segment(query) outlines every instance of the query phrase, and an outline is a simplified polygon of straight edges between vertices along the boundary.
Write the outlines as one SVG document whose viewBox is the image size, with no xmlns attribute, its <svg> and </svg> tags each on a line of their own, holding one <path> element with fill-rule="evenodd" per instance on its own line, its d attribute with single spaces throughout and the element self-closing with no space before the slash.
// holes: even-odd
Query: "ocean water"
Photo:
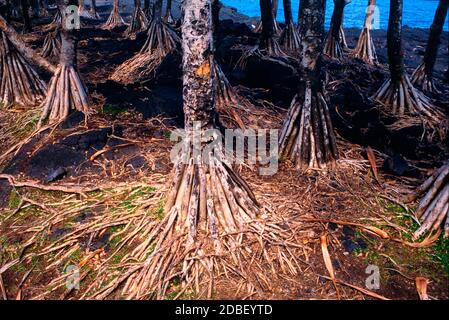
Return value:
<svg viewBox="0 0 449 320">
<path fill-rule="evenodd" d="M 435 10 L 438 4 L 438 0 L 404 0 L 403 17 L 403 25 L 420 28 L 429 28 L 433 21 Z M 368 0 L 353 0 L 346 8 L 345 12 L 344 27 L 349 28 L 354 27 L 359 28 L 363 26 L 366 8 Z M 259 0 L 221 0 L 225 5 L 236 8 L 240 12 L 248 16 L 253 17 L 260 16 Z M 374 22 L 374 28 L 379 29 L 387 29 L 389 13 L 389 0 L 377 0 L 377 7 Z M 327 0 L 326 17 L 326 27 L 329 26 L 334 5 L 332 0 Z M 299 2 L 301 0 L 291 0 L 292 4 L 293 18 L 297 21 Z M 281 22 L 284 21 L 283 1 L 279 0 L 279 6 L 277 20 Z M 447 32 L 449 25 L 448 18 L 446 18 L 445 29 Z"/>
</svg>

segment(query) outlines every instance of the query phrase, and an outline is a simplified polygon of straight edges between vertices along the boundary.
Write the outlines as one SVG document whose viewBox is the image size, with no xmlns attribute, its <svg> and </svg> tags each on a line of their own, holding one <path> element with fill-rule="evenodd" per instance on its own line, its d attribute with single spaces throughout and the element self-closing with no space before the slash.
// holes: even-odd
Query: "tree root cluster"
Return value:
<svg viewBox="0 0 449 320">
<path fill-rule="evenodd" d="M 417 229 L 413 236 L 415 240 L 427 233 L 436 231 L 440 229 L 444 223 L 445 238 L 449 236 L 449 164 L 446 164 L 438 170 L 419 187 L 413 195 L 409 196 L 406 200 L 409 201 L 413 201 L 423 196 L 415 212 L 416 217 L 422 222 L 421 226 Z"/>
<path fill-rule="evenodd" d="M 29 107 L 35 105 L 41 101 L 45 95 L 46 86 L 39 76 L 18 50 L 14 46 L 9 40 L 5 33 L 0 31 L 0 82 L 0 103 L 7 106 L 14 104 L 17 104 Z"/>
<path fill-rule="evenodd" d="M 45 36 L 42 51 L 42 56 L 46 58 L 54 58 L 59 57 L 60 52 L 61 48 L 61 36 L 59 31 L 55 30 L 54 32 L 50 32 Z"/>
<path fill-rule="evenodd" d="M 361 32 L 359 39 L 356 46 L 351 55 L 356 58 L 360 59 L 366 63 L 372 65 L 377 64 L 378 61 L 376 51 L 373 40 L 371 36 L 370 28 L 364 27 Z"/>
<path fill-rule="evenodd" d="M 428 93 L 438 93 L 438 91 L 436 87 L 435 86 L 434 80 L 430 77 L 428 75 L 426 71 L 425 63 L 421 63 L 413 73 L 411 79 L 411 83 L 416 87 L 422 90 L 423 92 Z"/>
<path fill-rule="evenodd" d="M 338 157 L 338 153 L 336 145 L 336 140 L 327 104 L 322 93 L 316 91 L 307 83 L 303 102 L 297 95 L 293 100 L 280 134 L 280 159 L 290 159 L 301 170 L 316 169 L 320 170 L 325 169 L 334 168 Z"/>
<path fill-rule="evenodd" d="M 299 33 L 297 29 L 292 22 L 288 25 L 286 25 L 280 37 L 280 43 L 282 47 L 286 50 L 295 52 L 295 51 L 299 50 L 300 46 L 300 37 Z"/>
<path fill-rule="evenodd" d="M 331 28 L 328 33 L 325 43 L 324 48 L 324 54 L 330 58 L 339 59 L 343 58 L 344 54 L 344 51 L 340 39 L 336 39 L 333 35 L 332 28 Z"/>
<path fill-rule="evenodd" d="M 49 119 L 50 123 L 55 123 L 64 120 L 69 114 L 70 110 L 77 110 L 83 112 L 86 116 L 89 112 L 89 101 L 86 87 L 84 85 L 76 69 L 72 66 L 61 65 L 57 69 L 50 82 L 48 91 L 45 99 L 41 106 L 43 110 L 38 126 L 42 125 L 43 121 Z"/>
<path fill-rule="evenodd" d="M 126 31 L 127 36 L 135 37 L 137 33 L 141 32 L 147 29 L 148 27 L 149 22 L 144 12 L 141 7 L 135 7 L 134 11 L 133 12 L 131 20 L 128 27 Z"/>
<path fill-rule="evenodd" d="M 116 68 L 112 75 L 111 74 L 110 79 L 121 83 L 133 83 L 143 78 L 152 77 L 161 63 L 167 55 L 169 53 L 177 48 L 180 42 L 180 39 L 176 32 L 163 22 L 151 22 L 148 32 L 148 37 L 140 52 Z"/>
<path fill-rule="evenodd" d="M 102 27 L 103 29 L 110 30 L 120 27 L 124 25 L 127 25 L 124 21 L 120 14 L 119 9 L 119 7 L 116 7 L 114 6 L 107 20 L 103 26 Z"/>
<path fill-rule="evenodd" d="M 398 116 L 410 115 L 414 116 L 418 116 L 427 124 L 432 127 L 441 124 L 441 122 L 445 120 L 444 114 L 435 106 L 431 102 L 427 96 L 419 90 L 414 87 L 407 75 L 403 75 L 399 82 L 393 82 L 390 78 L 384 83 L 373 97 L 374 100 L 381 104 L 386 108 L 390 109 L 391 113 Z"/>
</svg>

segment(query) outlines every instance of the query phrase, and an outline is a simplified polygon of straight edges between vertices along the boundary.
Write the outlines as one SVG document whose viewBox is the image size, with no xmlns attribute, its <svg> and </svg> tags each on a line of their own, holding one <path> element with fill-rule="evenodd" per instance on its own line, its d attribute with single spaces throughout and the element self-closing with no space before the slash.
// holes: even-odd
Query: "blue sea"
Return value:
<svg viewBox="0 0 449 320">
<path fill-rule="evenodd" d="M 438 4 L 438 0 L 404 0 L 403 19 L 403 25 L 420 28 L 429 28 L 433 21 L 435 10 Z M 353 0 L 346 8 L 345 12 L 344 27 L 349 28 L 354 27 L 359 28 L 363 26 L 366 8 L 368 0 Z M 240 12 L 248 16 L 253 17 L 260 16 L 259 0 L 221 0 L 225 5 L 236 8 Z M 387 29 L 389 13 L 389 0 L 377 0 L 377 6 L 374 23 L 375 29 Z M 326 26 L 328 28 L 334 5 L 332 0 L 327 0 L 326 17 Z M 297 20 L 299 4 L 299 0 L 291 0 L 294 20 Z M 283 1 L 279 0 L 279 7 L 277 19 L 281 22 L 284 21 Z M 445 30 L 447 31 L 449 25 L 448 18 L 446 18 Z"/>
</svg>

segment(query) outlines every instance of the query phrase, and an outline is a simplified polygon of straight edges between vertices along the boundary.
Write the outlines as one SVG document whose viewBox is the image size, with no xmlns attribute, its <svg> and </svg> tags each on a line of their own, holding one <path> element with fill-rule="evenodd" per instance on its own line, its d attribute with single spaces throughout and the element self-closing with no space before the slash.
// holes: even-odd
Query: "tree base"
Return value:
<svg viewBox="0 0 449 320">
<path fill-rule="evenodd" d="M 238 108 L 244 103 L 244 99 L 241 98 L 234 90 L 217 62 L 214 61 L 213 66 L 213 72 L 214 78 L 216 82 L 216 98 L 215 100 L 216 108 L 221 117 L 224 117 L 226 121 L 224 122 L 230 122 L 234 125 L 238 126 L 240 129 L 244 129 L 245 125 L 236 110 Z"/>
<path fill-rule="evenodd" d="M 449 163 L 438 170 L 418 188 L 418 190 L 406 200 L 411 201 L 415 200 L 425 194 L 425 195 L 421 200 L 415 214 L 422 222 L 422 224 L 419 229 L 415 231 L 413 238 L 416 239 L 430 232 L 430 233 L 440 229 L 444 222 L 444 227 L 445 237 L 449 237 Z"/>
<path fill-rule="evenodd" d="M 357 45 L 352 54 L 353 57 L 361 60 L 370 65 L 374 65 L 378 63 L 376 51 L 373 40 L 372 41 L 371 33 L 369 28 L 366 27 L 362 29 Z"/>
<path fill-rule="evenodd" d="M 435 84 L 432 78 L 427 75 L 425 65 L 423 62 L 413 73 L 411 79 L 411 83 L 416 87 L 427 93 L 438 93 L 440 92 L 436 89 Z"/>
<path fill-rule="evenodd" d="M 90 11 L 89 11 L 84 7 L 78 7 L 78 13 L 80 17 L 86 19 L 93 20 L 97 19 L 96 17 L 92 15 Z"/>
<path fill-rule="evenodd" d="M 391 79 L 387 80 L 373 97 L 374 100 L 391 110 L 392 114 L 399 116 L 410 115 L 422 117 L 427 123 L 438 125 L 445 119 L 444 114 L 435 107 L 430 101 L 428 97 L 424 95 L 421 91 L 413 87 L 408 76 L 407 75 L 403 75 L 400 81 L 393 83 Z"/>
<path fill-rule="evenodd" d="M 163 22 L 152 22 L 149 27 L 147 40 L 146 41 L 140 52 L 116 68 L 116 69 L 109 79 L 125 84 L 134 83 L 142 79 L 152 78 L 167 54 L 176 49 L 180 43 L 180 39 L 175 32 Z"/>
<path fill-rule="evenodd" d="M 54 58 L 59 57 L 61 46 L 61 39 L 60 34 L 58 30 L 54 31 L 56 32 L 49 32 L 46 36 L 44 40 L 42 52 L 42 56 L 46 58 Z"/>
<path fill-rule="evenodd" d="M 294 25 L 295 24 L 291 23 L 285 27 L 281 35 L 280 39 L 280 43 L 282 47 L 286 50 L 291 51 L 298 51 L 300 47 L 300 37 L 299 33 L 297 29 Z"/>
<path fill-rule="evenodd" d="M 147 18 L 145 14 L 141 8 L 137 6 L 134 10 L 131 21 L 126 31 L 126 34 L 131 37 L 135 37 L 137 33 L 141 32 L 147 29 L 149 23 Z"/>
<path fill-rule="evenodd" d="M 0 78 L 0 104 L 7 106 L 17 104 L 29 107 L 35 105 L 41 101 L 45 95 L 46 87 L 45 83 L 41 80 L 39 76 L 20 53 L 9 40 L 4 32 L 0 32 Z"/>
<path fill-rule="evenodd" d="M 336 38 L 332 36 L 332 29 L 330 29 L 326 39 L 323 53 L 327 56 L 331 58 L 339 60 L 343 58 L 344 54 L 343 47 L 342 47 L 340 39 L 336 39 Z"/>
<path fill-rule="evenodd" d="M 124 21 L 119 12 L 118 9 L 116 11 L 114 7 L 106 22 L 102 27 L 103 29 L 110 30 L 123 26 L 127 25 Z"/>
<path fill-rule="evenodd" d="M 331 169 L 335 167 L 338 156 L 336 141 L 330 116 L 327 104 L 322 93 L 318 92 L 309 84 L 307 84 L 305 90 L 304 98 L 303 102 L 298 95 L 294 97 L 280 135 L 280 158 L 285 160 L 288 159 L 295 163 L 298 169 L 303 170 L 311 169 L 316 170 Z"/>
<path fill-rule="evenodd" d="M 57 9 L 55 13 L 54 17 L 50 25 L 53 26 L 57 27 L 57 28 L 61 26 L 62 22 L 62 15 L 59 9 Z"/>
<path fill-rule="evenodd" d="M 260 210 L 256 200 L 248 185 L 225 163 L 221 161 L 223 157 L 213 158 L 206 164 L 202 162 L 194 163 L 192 148 L 185 150 L 185 158 L 180 154 L 174 168 L 171 188 L 165 208 L 168 213 L 161 222 L 145 232 L 146 240 L 128 255 L 134 262 L 122 276 L 108 284 L 91 298 L 100 299 L 106 298 L 123 283 L 122 294 L 131 299 L 164 299 L 173 281 L 181 281 L 181 287 L 175 299 L 179 298 L 187 291 L 195 291 L 197 297 L 211 297 L 214 289 L 214 283 L 219 275 L 239 277 L 251 288 L 259 288 L 266 291 L 270 286 L 266 273 L 271 271 L 271 277 L 276 277 L 276 272 L 282 272 L 284 264 L 280 268 L 276 262 L 288 260 L 286 273 L 297 274 L 295 257 L 291 251 L 284 248 L 290 246 L 285 230 L 260 218 Z M 256 257 L 262 257 L 262 262 L 252 263 Z"/>
<path fill-rule="evenodd" d="M 86 89 L 76 69 L 72 66 L 63 65 L 58 67 L 50 82 L 48 92 L 45 100 L 42 104 L 42 114 L 37 127 L 40 127 L 44 121 L 48 119 L 50 123 L 56 123 L 65 120 L 69 114 L 71 110 L 77 110 L 83 112 L 86 116 L 89 112 L 89 101 Z"/>
</svg>

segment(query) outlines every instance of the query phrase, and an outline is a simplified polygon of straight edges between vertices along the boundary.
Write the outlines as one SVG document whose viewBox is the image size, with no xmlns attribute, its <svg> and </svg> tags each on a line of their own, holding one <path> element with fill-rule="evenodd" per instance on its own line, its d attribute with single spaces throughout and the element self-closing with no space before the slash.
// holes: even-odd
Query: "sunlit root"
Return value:
<svg viewBox="0 0 449 320">
<path fill-rule="evenodd" d="M 307 83 L 304 98 L 297 96 L 293 99 L 286 119 L 283 125 L 280 136 L 280 159 L 288 159 L 295 163 L 298 169 L 304 170 L 313 169 L 326 169 L 335 167 L 338 156 L 336 141 L 330 116 L 327 104 L 322 93 L 318 92 Z"/>
<path fill-rule="evenodd" d="M 426 71 L 425 63 L 422 63 L 413 73 L 411 78 L 411 82 L 415 87 L 420 89 L 424 92 L 429 93 L 438 93 L 438 90 L 436 89 L 434 81 L 432 77 L 429 77 L 427 72 Z"/>
<path fill-rule="evenodd" d="M 173 171 L 173 180 L 165 208 L 167 214 L 161 222 L 145 232 L 145 241 L 134 249 L 129 255 L 132 262 L 118 279 L 111 281 L 91 298 L 105 299 L 121 285 L 121 294 L 130 299 L 164 299 L 170 291 L 172 282 L 176 280 L 181 283 L 175 299 L 195 291 L 198 297 L 211 297 L 214 289 L 214 282 L 219 274 L 242 279 L 248 291 L 270 289 L 270 282 L 266 274 L 269 273 L 271 278 L 284 271 L 294 275 L 298 272 L 292 252 L 283 248 L 289 246 L 284 230 L 271 224 L 267 224 L 260 216 L 260 208 L 254 195 L 246 183 L 223 161 L 224 157 L 219 153 L 207 162 L 193 156 L 193 148 L 185 147 L 177 159 Z M 262 258 L 262 262 L 251 263 L 256 257 Z M 286 262 L 281 269 L 278 258 Z"/>
<path fill-rule="evenodd" d="M 58 57 L 60 53 L 61 45 L 61 38 L 60 33 L 57 29 L 55 32 L 49 32 L 46 36 L 44 40 L 42 52 L 42 56 L 46 58 L 51 58 Z"/>
<path fill-rule="evenodd" d="M 46 86 L 45 84 L 19 51 L 14 46 L 9 40 L 4 32 L 0 32 L 1 39 L 0 48 L 0 104 L 6 106 L 14 104 L 19 104 L 25 106 L 30 107 L 40 102 L 45 95 Z"/>
<path fill-rule="evenodd" d="M 118 6 L 114 6 L 106 22 L 102 27 L 104 29 L 109 30 L 126 25 L 126 24 L 120 14 Z"/>
<path fill-rule="evenodd" d="M 424 119 L 431 124 L 437 125 L 438 124 L 445 119 L 444 115 L 437 107 L 432 104 L 427 96 L 412 85 L 408 76 L 407 75 L 403 75 L 398 82 L 394 82 L 390 79 L 387 80 L 373 97 L 373 99 L 389 109 L 391 113 L 398 116 L 409 115 L 415 115 Z"/>
<path fill-rule="evenodd" d="M 294 25 L 295 24 L 291 23 L 287 25 L 286 25 L 281 35 L 280 39 L 280 43 L 282 47 L 286 50 L 291 51 L 295 51 L 299 50 L 300 44 L 300 38 L 298 30 Z"/>
<path fill-rule="evenodd" d="M 422 222 L 421 226 L 415 232 L 413 236 L 416 239 L 428 233 L 438 230 L 443 226 L 445 234 L 445 238 L 449 236 L 449 163 L 438 170 L 419 187 L 414 194 L 408 197 L 407 201 L 413 201 L 421 197 L 422 197 L 418 206 L 415 212 L 416 217 Z"/>
<path fill-rule="evenodd" d="M 371 36 L 371 32 L 369 28 L 364 27 L 361 32 L 358 42 L 352 54 L 353 57 L 360 59 L 367 63 L 373 65 L 378 63 L 376 51 L 373 40 Z"/>
<path fill-rule="evenodd" d="M 50 123 L 55 123 L 66 119 L 71 110 L 77 110 L 82 112 L 87 115 L 89 112 L 89 101 L 86 89 L 77 71 L 73 66 L 61 65 L 57 69 L 50 82 L 46 98 L 42 104 L 42 114 L 38 126 L 41 126 L 44 121 L 48 119 Z"/>
</svg>

